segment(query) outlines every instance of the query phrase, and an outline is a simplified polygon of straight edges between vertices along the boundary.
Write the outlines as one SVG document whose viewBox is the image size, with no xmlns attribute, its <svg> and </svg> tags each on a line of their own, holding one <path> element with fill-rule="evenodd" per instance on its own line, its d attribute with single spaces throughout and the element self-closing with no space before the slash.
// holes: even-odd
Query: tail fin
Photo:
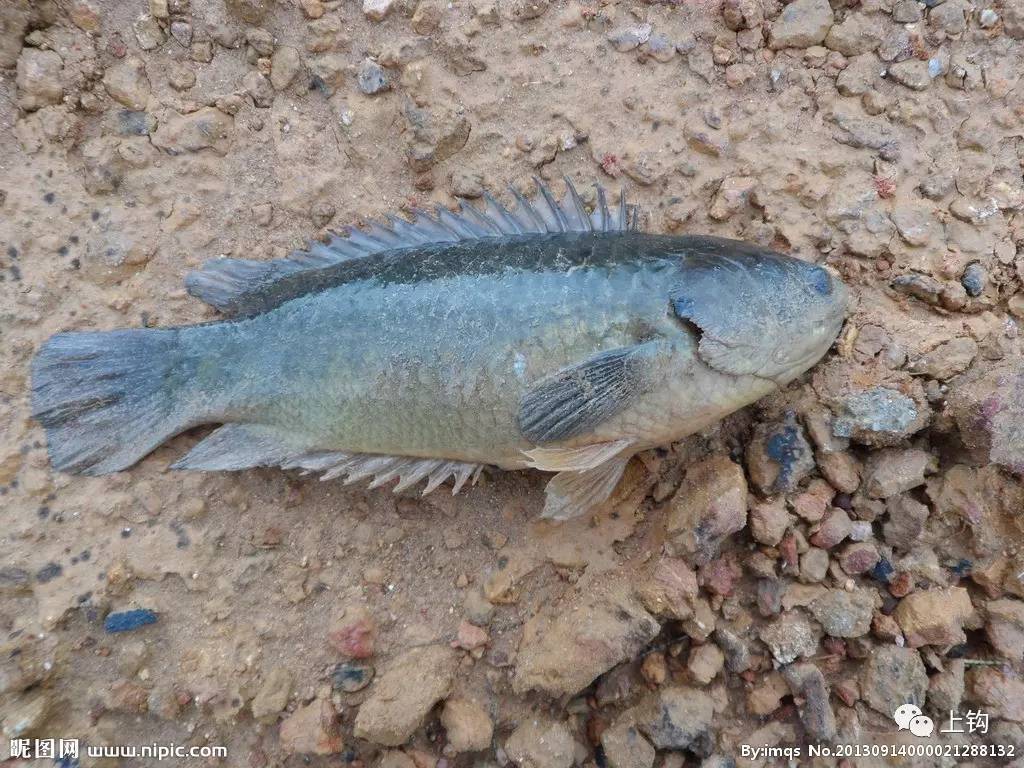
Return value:
<svg viewBox="0 0 1024 768">
<path fill-rule="evenodd" d="M 60 333 L 50 338 L 37 353 L 32 365 L 32 416 L 46 428 L 49 455 L 54 469 L 75 474 L 100 475 L 128 468 L 170 437 L 190 426 L 187 414 L 181 413 L 180 375 L 175 375 L 181 357 L 178 331 L 138 329 L 108 332 Z"/>
</svg>

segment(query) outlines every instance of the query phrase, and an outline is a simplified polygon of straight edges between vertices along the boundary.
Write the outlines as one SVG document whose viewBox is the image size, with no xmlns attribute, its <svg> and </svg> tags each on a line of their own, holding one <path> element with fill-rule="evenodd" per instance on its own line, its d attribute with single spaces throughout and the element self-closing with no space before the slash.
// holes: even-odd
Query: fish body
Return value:
<svg viewBox="0 0 1024 768">
<path fill-rule="evenodd" d="M 213 263 L 189 282 L 191 291 L 236 316 L 221 322 L 182 328 L 55 335 L 34 362 L 34 413 L 47 428 L 50 454 L 57 469 L 94 474 L 125 469 L 173 434 L 203 424 L 223 424 L 175 466 L 188 469 L 236 469 L 265 465 L 294 467 L 406 487 L 426 477 L 429 489 L 452 475 L 458 487 L 484 464 L 510 469 L 533 467 L 559 473 L 548 487 L 547 515 L 561 518 L 580 513 L 610 494 L 630 455 L 698 431 L 801 374 L 822 356 L 840 329 L 846 298 L 841 283 L 819 267 L 740 242 L 704 237 L 668 237 L 631 231 L 626 211 L 598 228 L 570 189 L 561 206 L 545 191 L 545 231 L 522 231 L 534 207 L 517 209 L 520 219 L 500 208 L 486 215 L 498 231 L 444 236 L 396 232 L 405 241 L 362 243 L 363 253 L 333 259 L 330 249 L 282 262 Z"/>
</svg>

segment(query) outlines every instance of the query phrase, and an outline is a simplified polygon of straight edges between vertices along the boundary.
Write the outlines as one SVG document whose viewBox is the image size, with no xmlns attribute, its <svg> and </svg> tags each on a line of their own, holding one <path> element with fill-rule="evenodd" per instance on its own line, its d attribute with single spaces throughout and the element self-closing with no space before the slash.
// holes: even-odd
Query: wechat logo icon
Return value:
<svg viewBox="0 0 1024 768">
<path fill-rule="evenodd" d="M 893 714 L 893 718 L 897 724 L 900 730 L 908 730 L 915 736 L 923 738 L 931 736 L 934 730 L 934 724 L 931 718 L 923 714 L 921 709 L 913 704 L 904 704 L 897 708 Z"/>
</svg>

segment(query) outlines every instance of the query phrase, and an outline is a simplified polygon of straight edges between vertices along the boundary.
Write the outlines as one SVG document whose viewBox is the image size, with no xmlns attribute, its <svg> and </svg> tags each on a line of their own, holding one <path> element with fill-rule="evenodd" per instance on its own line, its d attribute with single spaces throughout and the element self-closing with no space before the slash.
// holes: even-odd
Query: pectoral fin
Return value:
<svg viewBox="0 0 1024 768">
<path fill-rule="evenodd" d="M 542 517 L 557 520 L 565 520 L 586 513 L 606 500 L 611 495 L 622 476 L 631 454 L 620 454 L 594 467 L 581 471 L 562 471 L 550 480 L 545 489 L 546 499 Z"/>
<path fill-rule="evenodd" d="M 518 425 L 523 436 L 534 443 L 540 444 L 566 440 L 591 432 L 599 425 L 625 408 L 652 380 L 652 362 L 660 347 L 660 342 L 654 341 L 603 352 L 575 366 L 563 369 L 537 382 L 521 399 L 518 414 Z"/>
</svg>

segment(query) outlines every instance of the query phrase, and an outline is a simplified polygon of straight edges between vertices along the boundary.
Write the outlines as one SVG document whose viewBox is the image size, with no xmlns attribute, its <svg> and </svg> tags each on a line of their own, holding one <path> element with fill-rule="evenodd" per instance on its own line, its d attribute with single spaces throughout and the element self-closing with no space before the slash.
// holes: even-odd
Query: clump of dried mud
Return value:
<svg viewBox="0 0 1024 768">
<path fill-rule="evenodd" d="M 725 766 L 748 746 L 917 742 L 890 714 L 909 701 L 943 725 L 951 712 L 986 711 L 989 731 L 932 739 L 1024 747 L 1024 371 L 1019 334 L 1024 310 L 1024 6 L 1020 1 L 726 0 L 725 4 L 594 4 L 540 0 L 192 0 L 9 0 L 0 7 L 0 403 L 0 763 L 12 738 L 76 737 L 90 744 L 227 745 L 226 765 L 535 766 Z M 515 186 L 530 191 L 532 174 L 629 188 L 650 230 L 739 237 L 834 266 L 854 290 L 854 310 L 833 352 L 805 379 L 710 431 L 635 461 L 614 501 L 591 518 L 556 527 L 537 521 L 543 478 L 497 472 L 460 497 L 398 498 L 267 470 L 215 476 L 169 472 L 168 465 L 198 438 L 185 434 L 129 472 L 95 480 L 51 473 L 41 430 L 27 418 L 27 363 L 40 342 L 56 330 L 192 323 L 214 316 L 182 291 L 183 274 L 210 256 L 277 258 L 322 231 L 394 210 Z M 105 631 L 108 616 L 137 608 L 155 612 L 158 621 L 121 634 Z"/>
</svg>

